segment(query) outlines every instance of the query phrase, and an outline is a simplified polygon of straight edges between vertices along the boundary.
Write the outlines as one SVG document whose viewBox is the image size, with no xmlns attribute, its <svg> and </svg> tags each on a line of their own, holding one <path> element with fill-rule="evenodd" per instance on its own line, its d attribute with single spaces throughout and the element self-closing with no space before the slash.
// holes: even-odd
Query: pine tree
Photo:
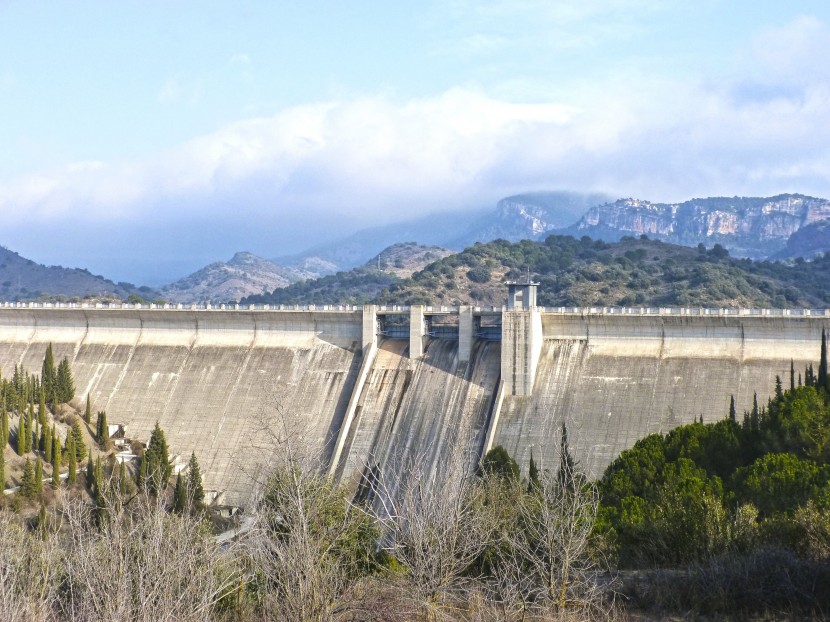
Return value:
<svg viewBox="0 0 830 622">
<path fill-rule="evenodd" d="M 106 411 L 99 411 L 96 426 L 96 439 L 99 444 L 103 446 L 109 438 L 107 419 Z"/>
<path fill-rule="evenodd" d="M 76 451 L 74 436 L 70 430 L 67 434 L 65 455 L 67 456 L 68 468 L 67 485 L 71 487 L 75 483 L 77 466 Z"/>
<path fill-rule="evenodd" d="M 529 460 L 528 477 L 529 480 L 528 485 L 528 493 L 538 490 L 540 485 L 539 472 L 538 468 L 533 457 L 533 452 L 531 447 L 530 462 Z"/>
<path fill-rule="evenodd" d="M 0 403 L 0 408 L 2 408 L 2 420 L 0 420 L 0 450 L 4 449 L 8 443 L 9 435 L 9 423 L 8 414 L 4 403 Z"/>
<path fill-rule="evenodd" d="M 202 508 L 204 504 L 205 496 L 200 468 L 194 452 L 193 451 L 188 467 L 187 492 L 188 499 L 193 509 L 197 510 Z"/>
<path fill-rule="evenodd" d="M 783 391 L 782 382 L 779 376 L 776 374 L 775 381 L 775 399 L 778 403 L 783 400 Z"/>
<path fill-rule="evenodd" d="M 68 358 L 64 357 L 60 363 L 57 370 L 56 391 L 58 399 L 61 403 L 69 403 L 74 397 L 75 390 L 74 383 Z"/>
<path fill-rule="evenodd" d="M 182 476 L 180 472 L 177 477 L 174 493 L 173 510 L 179 514 L 183 514 L 188 508 L 188 497 L 186 489 L 186 486 L 182 480 Z"/>
<path fill-rule="evenodd" d="M 25 497 L 30 499 L 34 497 L 36 493 L 34 478 L 34 469 L 30 459 L 27 457 L 24 467 L 20 488 L 20 493 Z"/>
<path fill-rule="evenodd" d="M 85 423 L 91 424 L 91 397 L 88 392 L 86 403 L 84 418 Z"/>
<path fill-rule="evenodd" d="M 730 398 L 729 414 L 729 418 L 732 422 L 736 421 L 736 409 L 735 404 L 734 395 L 731 395 Z"/>
<path fill-rule="evenodd" d="M 5 451 L 2 449 L 0 449 L 0 492 L 5 491 Z"/>
<path fill-rule="evenodd" d="M 42 491 L 43 475 L 43 463 L 40 457 L 36 457 L 35 468 L 34 480 L 35 484 L 35 493 L 38 494 Z"/>
<path fill-rule="evenodd" d="M 18 455 L 23 456 L 26 452 L 26 440 L 27 434 L 25 418 L 24 414 L 21 414 L 19 420 L 17 436 L 17 444 L 16 448 Z"/>
</svg>

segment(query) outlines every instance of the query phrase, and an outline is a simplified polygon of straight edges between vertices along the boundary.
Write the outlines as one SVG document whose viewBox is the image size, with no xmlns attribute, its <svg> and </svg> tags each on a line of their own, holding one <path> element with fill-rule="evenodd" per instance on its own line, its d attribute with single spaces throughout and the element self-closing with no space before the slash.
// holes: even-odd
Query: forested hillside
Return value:
<svg viewBox="0 0 830 622">
<path fill-rule="evenodd" d="M 823 307 L 830 303 L 830 258 L 821 257 L 811 262 L 797 261 L 790 264 L 733 259 L 723 247 L 694 249 L 646 239 L 625 238 L 615 243 L 552 235 L 543 242 L 524 241 L 511 243 L 501 240 L 476 245 L 435 262 L 403 281 L 391 274 L 363 268 L 293 285 L 266 295 L 247 298 L 243 302 L 282 304 L 324 304 L 376 302 L 382 304 L 461 304 L 502 305 L 505 299 L 504 281 L 529 278 L 541 282 L 539 304 L 547 306 L 642 306 L 747 307 L 782 308 Z"/>
</svg>

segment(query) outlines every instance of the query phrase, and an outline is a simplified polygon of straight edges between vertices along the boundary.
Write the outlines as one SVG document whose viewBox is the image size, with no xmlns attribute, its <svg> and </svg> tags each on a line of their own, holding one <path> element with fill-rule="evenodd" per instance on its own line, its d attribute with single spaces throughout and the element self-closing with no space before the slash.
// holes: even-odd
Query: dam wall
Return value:
<svg viewBox="0 0 830 622">
<path fill-rule="evenodd" d="M 822 328 L 830 328 L 830 317 L 819 315 L 701 315 L 645 314 L 630 315 L 582 312 L 584 313 L 542 313 L 544 341 L 531 396 L 505 395 L 492 444 L 505 446 L 526 473 L 530 455 L 545 468 L 557 468 L 562 423 L 566 423 L 571 450 L 582 469 L 595 478 L 622 451 L 650 433 L 664 433 L 679 425 L 693 422 L 702 416 L 706 423 L 727 417 L 730 397 L 734 396 L 739 415 L 752 408 L 754 393 L 762 406 L 774 392 L 776 375 L 788 386 L 791 359 L 798 375 L 809 363 L 818 364 Z"/>
<path fill-rule="evenodd" d="M 10 375 L 15 364 L 39 374 L 47 344 L 52 344 L 56 362 L 67 356 L 72 366 L 77 396 L 82 404 L 89 393 L 95 410 L 107 410 L 109 423 L 127 424 L 129 437 L 146 442 L 157 420 L 164 430 L 172 452 L 185 462 L 195 450 L 201 466 L 206 490 L 220 493 L 217 503 L 243 505 L 251 488 L 251 479 L 268 459 L 267 428 L 280 425 L 284 416 L 285 427 L 327 461 L 336 438 L 361 361 L 362 313 L 303 311 L 211 311 L 132 309 L 0 309 L 0 365 L 5 376 Z"/>
<path fill-rule="evenodd" d="M 269 461 L 268 430 L 281 425 L 320 459 L 326 471 L 354 487 L 372 469 L 406 470 L 406 465 L 419 460 L 429 476 L 437 476 L 451 451 L 462 450 L 472 467 L 488 447 L 504 445 L 525 472 L 531 452 L 542 468 L 556 468 L 562 422 L 566 424 L 572 451 L 582 469 L 597 477 L 614 457 L 644 436 L 699 419 L 712 422 L 727 415 L 730 396 L 734 395 L 739 413 L 751 408 L 754 393 L 763 405 L 773 391 L 776 374 L 788 385 L 791 359 L 798 373 L 819 359 L 821 329 L 830 327 L 827 312 L 683 310 L 415 308 L 247 309 L 41 307 L 0 305 L 0 367 L 7 378 L 16 364 L 39 374 L 47 345 L 51 343 L 57 362 L 66 355 L 71 363 L 80 407 L 89 392 L 94 410 L 107 410 L 109 422 L 128 425 L 128 437 L 146 442 L 157 420 L 166 432 L 171 451 L 184 463 L 195 450 L 202 466 L 205 488 L 217 495 L 217 504 L 244 505 L 250 496 L 253 479 Z M 415 327 L 392 324 L 383 329 L 382 314 L 416 319 Z M 454 339 L 451 322 L 435 323 L 438 316 L 460 315 Z"/>
</svg>

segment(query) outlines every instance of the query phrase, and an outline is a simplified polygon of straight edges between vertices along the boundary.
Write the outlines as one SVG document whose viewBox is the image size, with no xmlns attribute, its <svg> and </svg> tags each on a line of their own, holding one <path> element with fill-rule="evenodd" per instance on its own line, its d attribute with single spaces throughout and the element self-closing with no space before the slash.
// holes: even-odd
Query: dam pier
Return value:
<svg viewBox="0 0 830 622">
<path fill-rule="evenodd" d="M 394 468 L 416 458 L 437 473 L 451 450 L 464 449 L 473 465 L 490 448 L 502 444 L 526 471 L 531 452 L 542 468 L 556 468 L 562 422 L 567 426 L 571 449 L 581 469 L 594 477 L 640 438 L 700 419 L 712 421 L 726 417 L 731 395 L 739 412 L 751 408 L 755 393 L 762 404 L 774 391 L 776 376 L 788 379 L 791 360 L 798 371 L 819 360 L 821 331 L 830 327 L 830 310 L 623 308 L 547 308 L 536 306 L 535 283 L 511 284 L 506 307 L 363 306 L 273 307 L 6 303 L 0 306 L 0 369 L 8 378 L 16 365 L 37 373 L 50 342 L 56 359 L 69 358 L 79 400 L 90 394 L 94 410 L 107 410 L 109 422 L 127 426 L 129 437 L 146 441 L 157 420 L 165 431 L 170 448 L 182 463 L 195 451 L 202 467 L 205 488 L 216 505 L 244 506 L 251 495 L 252 480 L 269 459 L 256 439 L 278 410 L 288 425 L 338 480 L 355 486 L 367 468 Z"/>
</svg>

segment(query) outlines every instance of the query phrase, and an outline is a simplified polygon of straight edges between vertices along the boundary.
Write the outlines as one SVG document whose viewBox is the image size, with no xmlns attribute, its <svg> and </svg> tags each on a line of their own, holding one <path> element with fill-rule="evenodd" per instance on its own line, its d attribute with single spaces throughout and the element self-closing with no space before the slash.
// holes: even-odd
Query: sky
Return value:
<svg viewBox="0 0 830 622">
<path fill-rule="evenodd" d="M 707 196 L 766 196 L 790 191 L 830 198 L 830 2 L 806 0 L 465 0 L 380 2 L 152 0 L 0 1 L 0 244 L 40 263 L 85 267 L 115 280 L 157 285 L 244 250 L 269 258 L 299 252 L 317 243 L 336 240 L 358 229 L 440 211 L 482 209 L 513 193 L 537 190 L 591 191 L 664 202 Z"/>
</svg>

